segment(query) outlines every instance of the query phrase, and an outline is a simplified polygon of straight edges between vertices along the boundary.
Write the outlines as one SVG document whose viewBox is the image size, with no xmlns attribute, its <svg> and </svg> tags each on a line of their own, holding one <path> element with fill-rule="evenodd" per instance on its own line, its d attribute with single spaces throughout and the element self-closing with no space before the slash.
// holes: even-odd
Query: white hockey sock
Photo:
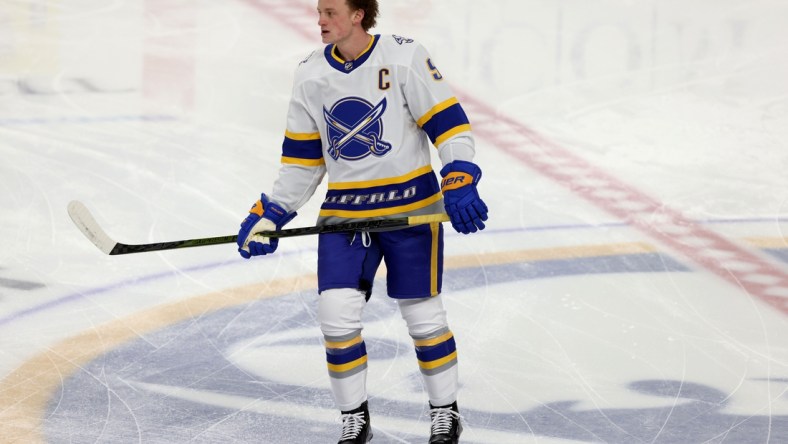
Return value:
<svg viewBox="0 0 788 444">
<path fill-rule="evenodd" d="M 399 300 L 401 313 L 407 324 L 410 335 L 413 339 L 420 369 L 430 402 L 437 406 L 450 404 L 456 400 L 458 389 L 458 379 L 457 352 L 453 334 L 448 327 L 446 313 L 439 295 L 431 298 Z"/>
<path fill-rule="evenodd" d="M 318 318 L 325 342 L 327 364 L 332 393 L 338 408 L 344 411 L 355 409 L 367 399 L 366 381 L 367 375 L 367 358 L 366 347 L 361 335 L 362 328 L 361 314 L 366 302 L 365 294 L 355 289 L 334 289 L 321 292 L 318 310 Z"/>
<path fill-rule="evenodd" d="M 344 411 L 355 409 L 367 399 L 366 387 L 367 365 L 367 357 L 365 344 L 360 334 L 353 334 L 352 337 L 325 337 L 325 341 L 328 371 L 333 395 L 338 408 Z"/>
</svg>

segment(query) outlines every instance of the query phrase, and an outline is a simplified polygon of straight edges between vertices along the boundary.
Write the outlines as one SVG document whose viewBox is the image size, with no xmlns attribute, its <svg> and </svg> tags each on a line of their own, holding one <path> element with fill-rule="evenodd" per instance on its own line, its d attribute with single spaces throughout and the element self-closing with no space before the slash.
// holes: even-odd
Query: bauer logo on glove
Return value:
<svg viewBox="0 0 788 444">
<path fill-rule="evenodd" d="M 264 211 L 264 205 L 262 201 L 258 200 L 252 207 L 249 212 L 251 214 L 258 215 L 256 216 L 260 217 L 263 215 Z"/>
<path fill-rule="evenodd" d="M 460 172 L 451 172 L 444 178 L 441 184 L 441 188 L 444 193 L 448 190 L 456 189 L 474 182 L 473 177 L 466 173 Z"/>
<path fill-rule="evenodd" d="M 441 186 L 444 198 L 444 206 L 453 227 L 456 231 L 465 234 L 471 233 L 485 228 L 484 222 L 488 217 L 488 209 L 485 203 L 480 199 L 477 189 L 477 185 L 481 177 L 481 169 L 473 163 L 457 160 L 445 165 L 441 172 L 443 178 Z"/>
</svg>

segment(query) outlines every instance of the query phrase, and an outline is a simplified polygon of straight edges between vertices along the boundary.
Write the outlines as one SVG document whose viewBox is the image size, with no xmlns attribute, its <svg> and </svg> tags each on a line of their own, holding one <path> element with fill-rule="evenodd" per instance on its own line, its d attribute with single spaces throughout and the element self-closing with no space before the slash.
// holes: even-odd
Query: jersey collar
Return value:
<svg viewBox="0 0 788 444">
<path fill-rule="evenodd" d="M 371 54 L 380 38 L 380 34 L 375 34 L 370 40 L 370 42 L 366 48 L 359 54 L 355 60 L 349 61 L 343 60 L 338 54 L 336 50 L 336 45 L 327 45 L 324 51 L 325 58 L 330 65 L 337 70 L 344 73 L 350 73 L 365 62 Z"/>
</svg>

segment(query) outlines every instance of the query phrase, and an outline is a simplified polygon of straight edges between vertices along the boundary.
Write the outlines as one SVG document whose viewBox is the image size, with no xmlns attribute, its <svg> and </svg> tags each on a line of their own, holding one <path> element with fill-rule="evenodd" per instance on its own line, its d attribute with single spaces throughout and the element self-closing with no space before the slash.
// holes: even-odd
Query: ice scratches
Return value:
<svg viewBox="0 0 788 444">
<path fill-rule="evenodd" d="M 225 409 L 236 412 L 249 412 L 292 419 L 303 422 L 302 427 L 308 429 L 310 423 L 319 423 L 329 425 L 336 425 L 338 414 L 333 408 L 320 408 L 308 404 L 258 398 L 236 395 L 232 395 L 205 390 L 135 381 L 127 381 L 129 385 L 148 392 L 182 400 Z M 400 441 L 396 436 L 401 436 L 403 430 L 419 431 L 427 429 L 426 421 L 380 415 L 374 415 L 374 429 Z M 520 433 L 515 433 L 479 427 L 473 427 L 469 421 L 466 425 L 465 436 L 472 440 L 481 440 L 487 442 L 515 442 Z"/>
<path fill-rule="evenodd" d="M 788 437 L 788 416 L 772 416 L 730 415 L 722 412 L 728 401 L 727 394 L 710 387 L 685 381 L 665 380 L 643 380 L 630 383 L 628 388 L 643 395 L 673 399 L 671 407 L 651 408 L 579 410 L 575 408 L 579 401 L 561 401 L 545 404 L 530 410 L 503 414 L 463 409 L 466 427 L 465 438 L 485 442 L 516 442 L 530 435 L 588 442 L 698 442 L 710 442 L 724 436 L 732 442 L 743 443 L 784 442 Z M 305 421 L 304 429 L 315 423 L 327 425 L 336 424 L 336 413 L 333 409 L 316 407 L 310 404 L 227 394 L 208 390 L 127 380 L 128 385 L 150 393 L 236 412 L 247 412 Z M 401 435 L 402 430 L 418 431 L 425 428 L 424 422 L 395 415 L 375 413 L 375 427 L 393 438 Z"/>
<path fill-rule="evenodd" d="M 87 364 L 64 384 L 66 400 L 44 420 L 47 436 L 55 441 L 68 439 L 67 429 L 86 420 L 93 429 L 79 430 L 81 442 L 125 436 L 144 441 L 199 442 L 248 442 L 254 437 L 263 442 L 331 442 L 339 430 L 328 387 L 313 383 L 308 372 L 294 379 L 282 373 L 276 356 L 289 347 L 301 356 L 314 350 L 319 357 L 319 332 L 304 325 L 312 320 L 312 312 L 302 310 L 303 296 L 299 294 L 217 312 L 171 328 L 152 333 L 149 342 L 140 339 Z M 534 402 L 534 395 L 524 404 L 516 393 L 531 390 L 522 383 L 521 367 L 502 367 L 498 380 L 486 372 L 477 372 L 484 381 L 486 398 L 501 399 L 494 409 L 479 409 L 471 399 L 460 406 L 467 425 L 463 437 L 472 442 L 520 443 L 532 440 L 551 442 L 548 438 L 587 442 L 666 443 L 709 442 L 723 435 L 732 443 L 788 442 L 788 417 L 756 410 L 738 414 L 726 413 L 736 407 L 729 393 L 739 393 L 738 387 L 725 391 L 692 382 L 685 369 L 670 377 L 656 365 L 651 378 L 629 378 L 601 383 L 577 367 L 563 365 L 574 358 L 561 339 L 551 334 L 555 323 L 563 322 L 577 330 L 570 333 L 582 341 L 583 330 L 561 319 L 529 317 L 528 321 L 537 322 L 551 338 L 543 347 L 559 346 L 558 357 L 543 353 L 523 354 L 529 349 L 515 340 L 496 353 L 544 361 L 561 376 L 559 383 L 577 381 L 583 393 L 548 397 L 549 402 Z M 371 403 L 374 427 L 381 431 L 380 437 L 417 442 L 413 435 L 427 432 L 429 423 L 415 414 L 425 407 L 419 402 L 373 391 Z M 401 357 L 410 346 L 404 335 L 402 344 L 391 343 L 394 323 L 401 322 L 394 306 L 377 299 L 367 305 L 365 313 L 376 321 L 367 324 L 365 338 L 377 363 Z M 648 404 L 622 406 L 613 398 L 610 405 L 598 402 L 587 408 L 588 399 L 608 399 L 607 390 L 614 387 L 650 398 Z M 274 319 L 278 329 L 260 335 L 261 319 Z M 240 351 L 261 369 L 250 373 L 239 361 Z M 714 360 L 710 366 L 715 372 L 730 371 L 722 360 Z M 704 354 L 704 343 L 685 351 L 685 355 Z M 145 343 L 165 343 L 152 354 Z M 622 352 L 628 351 L 619 343 L 606 343 Z M 111 414 L 105 422 L 107 403 L 111 403 Z M 585 334 L 603 341 L 592 329 Z M 233 329 L 225 330 L 226 321 L 233 320 Z M 314 372 L 324 374 L 318 361 Z M 770 384 L 766 382 L 747 380 L 748 384 Z M 621 317 L 614 319 L 632 323 L 632 319 Z M 215 334 L 223 331 L 221 341 Z M 219 342 L 206 346 L 204 341 Z"/>
<path fill-rule="evenodd" d="M 646 395 L 673 399 L 672 407 L 665 408 L 575 410 L 574 406 L 578 403 L 571 401 L 561 401 L 544 405 L 519 415 L 529 420 L 529 427 L 536 435 L 585 441 L 618 442 L 706 442 L 725 434 L 732 442 L 749 443 L 761 443 L 770 437 L 780 443 L 788 437 L 788 416 L 768 417 L 729 415 L 722 412 L 728 401 L 726 394 L 707 386 L 684 381 L 643 380 L 630 383 L 628 389 Z M 618 426 L 613 428 L 604 425 L 610 420 Z"/>
<path fill-rule="evenodd" d="M 608 426 L 611 426 L 624 435 L 630 435 L 627 431 L 619 426 L 617 422 L 605 415 L 604 410 L 595 400 L 603 398 L 593 385 L 582 372 L 578 371 L 574 365 L 566 366 L 559 362 L 551 360 L 544 356 L 540 356 L 541 359 L 550 363 L 552 368 L 563 368 L 566 373 L 574 377 L 574 379 L 587 395 L 586 399 L 590 399 L 597 411 L 601 413 L 602 418 L 606 421 Z M 529 322 L 539 325 L 543 332 L 549 336 L 553 341 L 554 346 L 562 351 L 564 362 L 572 362 L 571 354 L 562 344 L 561 340 L 551 333 L 551 329 L 543 325 L 535 318 L 529 318 Z M 605 442 L 605 440 L 596 434 L 594 430 L 582 424 L 577 422 L 572 418 L 557 410 L 552 409 L 548 403 L 546 406 L 552 410 L 555 415 L 560 416 L 562 420 L 573 424 L 579 429 L 590 435 L 594 441 Z M 619 345 L 605 341 L 585 330 L 574 327 L 570 325 L 564 325 L 564 327 L 575 331 L 578 336 L 584 336 L 592 338 L 597 341 L 604 343 L 608 346 L 620 349 L 623 354 L 627 351 Z M 528 425 L 528 419 L 521 414 L 524 422 Z"/>
<path fill-rule="evenodd" d="M 136 442 L 142 443 L 143 427 L 135 412 L 134 408 L 125 400 L 123 394 L 111 383 L 112 372 L 107 372 L 104 365 L 98 368 L 99 372 L 93 371 L 88 368 L 78 365 L 79 373 L 86 376 L 105 392 L 106 399 L 103 419 L 99 421 L 93 418 L 96 424 L 101 424 L 101 428 L 93 439 L 93 442 L 112 441 L 113 436 L 106 436 L 113 421 L 113 417 L 117 418 L 120 414 L 113 406 L 119 403 L 131 419 L 136 436 Z M 47 420 L 56 420 L 63 415 L 67 416 L 71 414 L 66 407 L 65 412 L 58 412 L 64 399 L 64 393 L 63 389 L 65 382 L 63 374 L 54 362 L 51 362 L 56 369 L 61 382 L 58 399 L 54 406 L 50 408 L 50 413 L 46 416 Z M 92 430 L 82 428 L 75 431 L 68 430 L 70 439 L 79 441 L 86 433 L 91 434 Z M 64 356 L 60 357 L 74 363 Z M 129 420 L 123 422 L 129 425 Z M 116 378 L 123 382 L 121 378 Z M 113 403 L 113 399 L 118 401 Z"/>
<path fill-rule="evenodd" d="M 770 305 L 784 314 L 788 314 L 788 300 L 781 296 L 788 293 L 788 275 L 782 267 L 763 257 L 687 219 L 684 215 L 601 170 L 570 151 L 535 132 L 515 120 L 501 116 L 493 109 L 481 101 L 466 94 L 461 94 L 468 115 L 483 117 L 475 121 L 474 132 L 517 160 L 539 172 L 544 176 L 571 189 L 573 193 L 656 239 L 682 257 L 739 287 L 744 293 Z M 754 267 L 752 272 L 741 271 L 741 266 Z M 594 187 L 588 187 L 589 177 L 596 182 Z M 507 134 L 506 139 L 500 134 Z"/>
</svg>

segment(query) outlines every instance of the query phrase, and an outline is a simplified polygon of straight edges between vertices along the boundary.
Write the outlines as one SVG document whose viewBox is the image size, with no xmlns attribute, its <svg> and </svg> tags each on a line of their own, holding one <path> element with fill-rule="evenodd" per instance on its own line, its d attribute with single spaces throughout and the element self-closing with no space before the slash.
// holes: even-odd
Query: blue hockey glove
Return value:
<svg viewBox="0 0 788 444">
<path fill-rule="evenodd" d="M 485 203 L 480 199 L 477 189 L 477 184 L 481 177 L 481 171 L 478 166 L 471 162 L 456 160 L 444 166 L 440 172 L 443 179 L 441 185 L 445 208 L 454 229 L 458 232 L 465 234 L 471 233 L 485 228 L 483 221 L 487 220 L 488 209 Z"/>
<path fill-rule="evenodd" d="M 296 212 L 288 213 L 282 207 L 268 199 L 267 195 L 263 193 L 258 201 L 251 208 L 248 215 L 243 221 L 237 238 L 238 250 L 241 256 L 247 259 L 253 256 L 271 254 L 278 248 L 278 238 L 268 238 L 255 233 L 278 230 L 286 224 L 296 216 Z"/>
</svg>

